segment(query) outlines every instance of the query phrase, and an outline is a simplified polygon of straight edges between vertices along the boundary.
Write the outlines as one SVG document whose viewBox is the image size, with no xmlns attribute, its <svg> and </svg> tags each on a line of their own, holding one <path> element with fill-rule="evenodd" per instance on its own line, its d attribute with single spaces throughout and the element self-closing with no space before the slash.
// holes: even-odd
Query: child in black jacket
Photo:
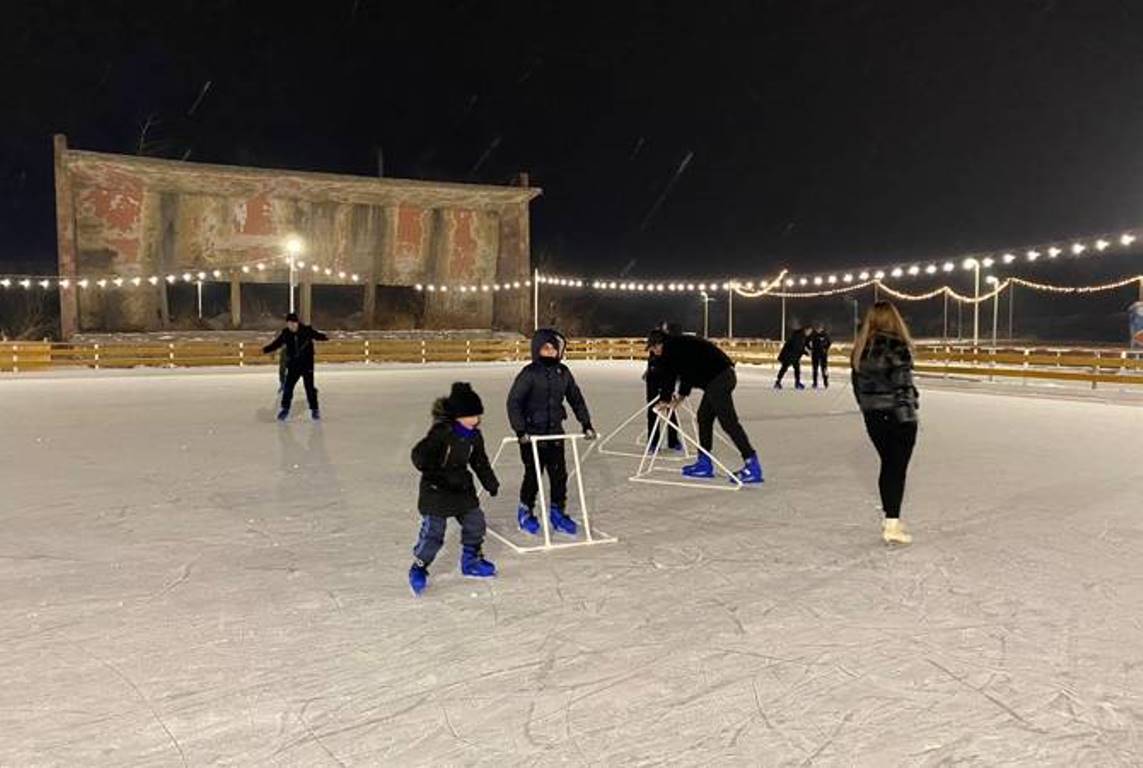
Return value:
<svg viewBox="0 0 1143 768">
<path fill-rule="evenodd" d="M 589 441 L 595 438 L 588 409 L 582 394 L 569 369 L 561 362 L 567 342 L 559 332 L 551 329 L 539 329 L 532 338 L 532 361 L 516 377 L 507 399 L 509 423 L 519 439 L 521 456 L 525 469 L 518 510 L 518 524 L 525 532 L 535 535 L 540 533 L 540 524 L 533 511 L 539 483 L 532 451 L 531 436 L 564 434 L 563 421 L 568 417 L 563 405 L 566 398 Z M 567 472 L 564 442 L 554 441 L 537 441 L 535 448 L 539 456 L 540 470 L 547 472 L 551 487 L 550 522 L 555 530 L 571 535 L 577 532 L 576 523 L 564 513 L 567 495 Z"/>
<path fill-rule="evenodd" d="M 414 551 L 414 562 L 409 571 L 409 582 L 414 594 L 419 595 L 427 586 L 428 568 L 443 545 L 447 519 L 456 517 L 462 526 L 462 552 L 460 566 L 463 575 L 476 578 L 490 578 L 496 575 L 495 566 L 483 558 L 482 548 L 486 527 L 484 515 L 479 506 L 470 466 L 489 495 L 495 497 L 500 486 L 488 459 L 479 425 L 483 409 L 481 400 L 468 383 L 458 382 L 452 385 L 449 396 L 436 401 L 432 408 L 433 424 L 428 433 L 412 450 L 412 462 L 421 473 L 418 507 L 423 519 Z"/>
</svg>

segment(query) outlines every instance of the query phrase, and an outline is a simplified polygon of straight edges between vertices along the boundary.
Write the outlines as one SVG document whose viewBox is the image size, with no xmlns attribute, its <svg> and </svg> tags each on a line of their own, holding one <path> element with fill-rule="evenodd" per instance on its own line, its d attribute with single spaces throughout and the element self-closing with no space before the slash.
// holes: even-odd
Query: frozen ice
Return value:
<svg viewBox="0 0 1143 768">
<path fill-rule="evenodd" d="M 501 575 L 485 583 L 460 578 L 455 526 L 420 599 L 411 597 L 405 578 L 418 522 L 409 449 L 428 426 L 430 402 L 455 379 L 472 381 L 488 409 L 484 430 L 491 444 L 507 432 L 503 403 L 515 366 L 319 368 L 323 422 L 310 422 L 301 391 L 293 421 L 273 423 L 276 372 L 137 372 L 7 378 L 0 386 L 0 766 L 724 765 L 1139 765 L 1143 760 L 1143 411 L 1137 404 L 988 393 L 923 380 L 920 436 L 903 513 L 916 539 L 911 548 L 887 549 L 879 540 L 875 458 L 840 370 L 830 391 L 771 391 L 769 371 L 741 369 L 737 404 L 766 469 L 766 485 L 731 494 L 627 483 L 636 460 L 591 456 L 584 469 L 594 522 L 620 543 L 518 556 L 490 538 L 485 549 Z M 573 363 L 601 434 L 635 410 L 644 394 L 637 363 Z M 504 491 L 485 510 L 498 528 L 510 531 L 520 468 L 511 461 L 500 470 Z"/>
</svg>

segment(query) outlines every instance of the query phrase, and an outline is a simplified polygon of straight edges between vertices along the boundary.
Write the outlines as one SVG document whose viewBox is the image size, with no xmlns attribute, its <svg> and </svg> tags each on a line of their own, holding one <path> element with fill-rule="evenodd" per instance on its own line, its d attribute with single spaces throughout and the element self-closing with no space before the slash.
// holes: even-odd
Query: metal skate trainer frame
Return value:
<svg viewBox="0 0 1143 768">
<path fill-rule="evenodd" d="M 598 441 L 596 450 L 598 454 L 636 458 L 642 458 L 647 451 L 638 452 L 618 450 L 607 447 L 618 434 L 624 430 L 635 420 L 657 405 L 659 401 L 657 397 L 652 399 L 625 420 L 616 428 Z M 661 461 L 680 461 L 693 458 L 686 442 L 683 442 L 684 452 L 683 457 L 665 456 L 660 458 Z M 659 425 L 657 420 L 644 446 L 654 444 L 653 436 L 658 432 Z M 640 438 L 636 438 L 636 445 L 640 444 Z M 681 430 L 681 426 L 675 428 Z"/>
<path fill-rule="evenodd" d="M 518 554 L 540 552 L 618 542 L 618 538 L 609 535 L 602 531 L 592 531 L 582 478 L 580 453 L 578 441 L 585 436 L 579 434 L 562 434 L 533 436 L 529 440 L 534 468 L 536 473 L 541 514 L 539 516 L 543 534 L 543 545 L 521 546 L 515 543 L 488 524 L 487 531 Z M 538 442 L 565 441 L 571 442 L 575 477 L 583 520 L 584 540 L 553 543 L 547 502 L 539 459 Z M 506 446 L 519 443 L 516 437 L 504 437 L 491 461 L 491 467 L 495 467 Z"/>
<path fill-rule="evenodd" d="M 655 409 L 657 419 L 635 474 L 628 478 L 631 482 L 666 485 L 707 490 L 730 491 L 740 491 L 745 484 L 722 462 L 709 451 L 702 447 L 697 440 L 689 434 L 680 426 L 675 428 L 685 444 L 693 446 L 698 454 L 707 456 L 717 468 L 726 473 L 731 481 L 730 485 L 717 485 L 704 479 L 697 479 L 690 481 L 658 479 L 650 476 L 651 472 L 664 470 L 655 466 L 659 459 L 658 451 L 651 451 L 656 431 L 663 431 L 671 426 L 669 420 L 677 409 L 674 404 L 665 409 Z M 691 416 L 691 420 L 697 431 L 697 417 L 690 405 L 683 402 Z M 729 445 L 729 441 L 720 434 L 715 434 Z M 677 471 L 674 467 L 668 471 Z"/>
</svg>

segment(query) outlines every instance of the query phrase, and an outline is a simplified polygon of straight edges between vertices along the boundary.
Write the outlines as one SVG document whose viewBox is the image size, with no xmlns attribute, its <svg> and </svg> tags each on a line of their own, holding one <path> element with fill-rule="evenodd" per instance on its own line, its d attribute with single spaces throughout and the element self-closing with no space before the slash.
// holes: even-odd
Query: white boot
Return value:
<svg viewBox="0 0 1143 768">
<path fill-rule="evenodd" d="M 906 532 L 900 520 L 895 518 L 885 518 L 883 522 L 882 537 L 884 542 L 888 544 L 910 544 L 912 541 L 912 536 Z"/>
</svg>

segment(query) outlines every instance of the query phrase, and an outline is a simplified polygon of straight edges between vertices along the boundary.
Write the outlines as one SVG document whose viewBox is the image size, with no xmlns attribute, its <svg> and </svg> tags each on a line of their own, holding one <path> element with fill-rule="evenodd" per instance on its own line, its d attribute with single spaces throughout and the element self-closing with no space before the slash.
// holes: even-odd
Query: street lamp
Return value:
<svg viewBox="0 0 1143 768">
<path fill-rule="evenodd" d="M 992 345 L 994 353 L 997 345 L 998 304 L 999 300 L 999 292 L 998 287 L 999 283 L 998 278 L 993 275 L 989 275 L 986 279 L 986 283 L 991 286 L 994 293 L 993 323 L 992 326 Z"/>
<path fill-rule="evenodd" d="M 704 338 L 709 338 L 709 303 L 714 300 L 705 290 L 702 291 L 700 291 L 701 299 L 703 301 L 704 315 Z"/>
<path fill-rule="evenodd" d="M 289 273 L 289 310 L 292 314 L 295 311 L 296 259 L 301 255 L 304 249 L 304 244 L 301 238 L 295 235 L 292 235 L 286 239 L 285 247 L 288 255 Z"/>
<path fill-rule="evenodd" d="M 980 272 L 981 262 L 974 258 L 969 258 L 964 261 L 962 265 L 965 270 L 970 269 L 974 270 L 974 308 L 973 331 L 973 344 L 974 348 L 978 345 L 979 339 L 979 307 L 980 285 Z"/>
</svg>

